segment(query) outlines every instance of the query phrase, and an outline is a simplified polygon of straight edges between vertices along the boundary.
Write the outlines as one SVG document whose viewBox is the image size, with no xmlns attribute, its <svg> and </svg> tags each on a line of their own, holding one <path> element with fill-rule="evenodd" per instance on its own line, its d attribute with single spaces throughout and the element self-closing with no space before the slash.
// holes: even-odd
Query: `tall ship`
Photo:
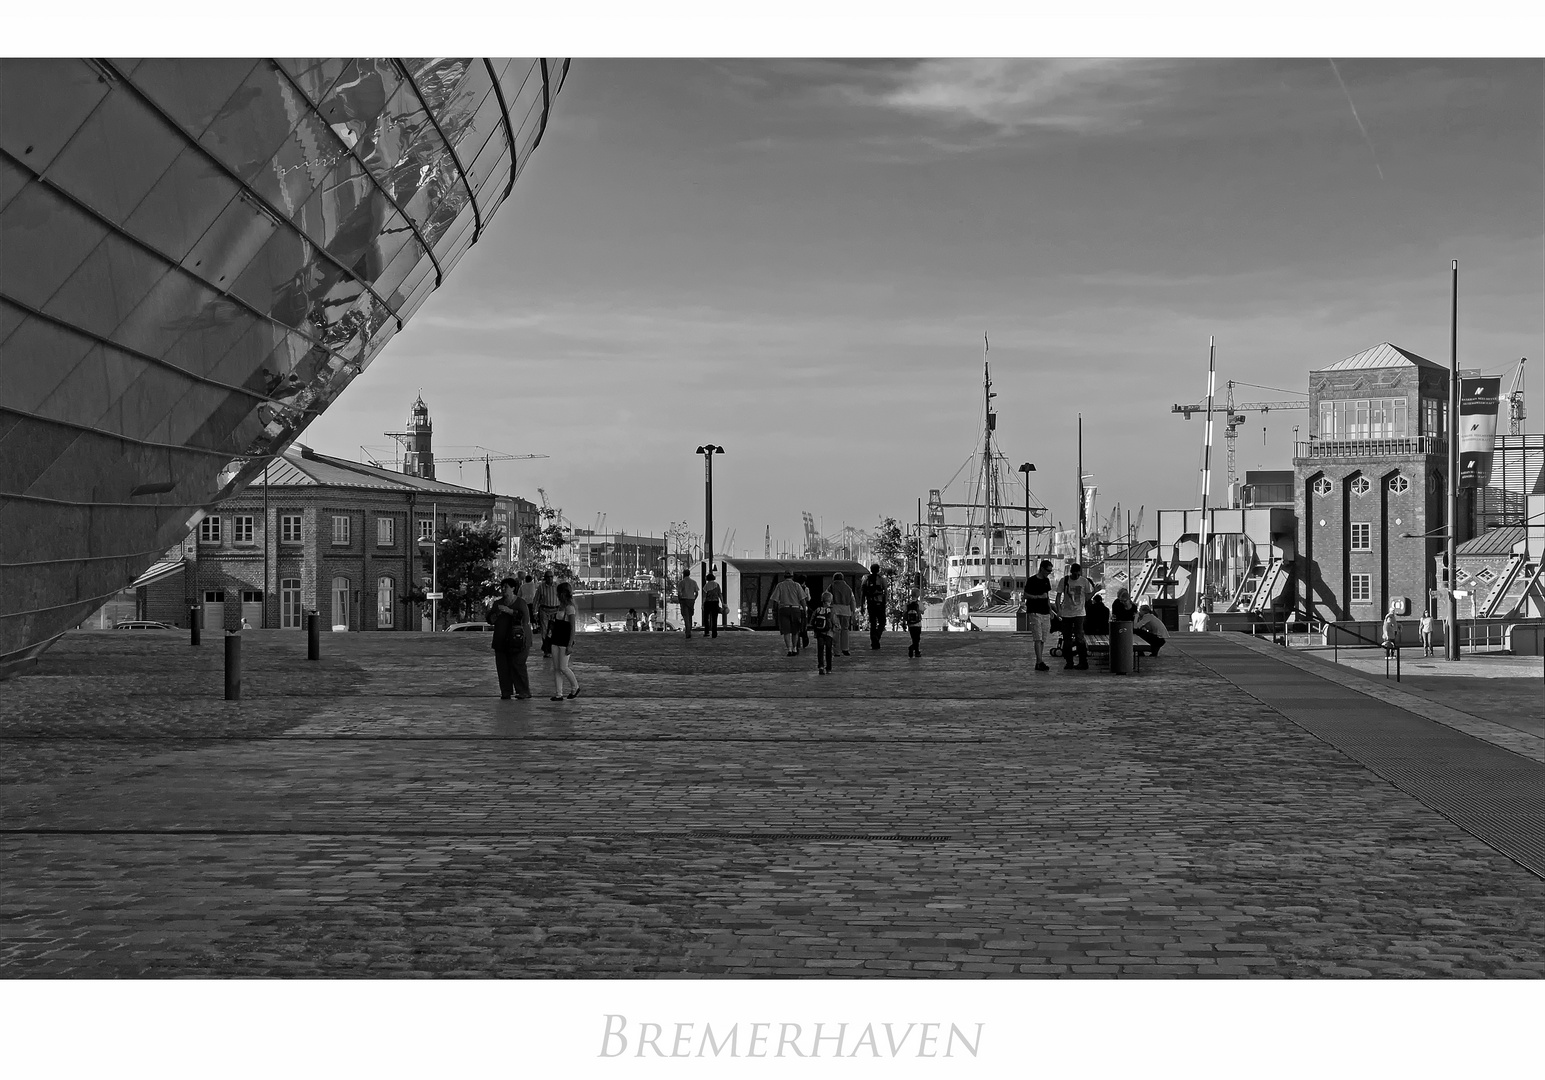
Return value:
<svg viewBox="0 0 1545 1080">
<path fill-rule="evenodd" d="M 989 363 L 983 359 L 983 420 L 980 445 L 942 489 L 931 489 L 929 503 L 930 544 L 927 601 L 946 630 L 972 630 L 972 615 L 1016 603 L 1028 576 L 1043 555 L 1038 539 L 1050 529 L 1037 521 L 1046 511 L 1029 487 L 1030 472 L 1010 464 L 996 442 L 997 418 Z M 945 501 L 948 491 L 964 476 L 962 502 Z"/>
<path fill-rule="evenodd" d="M 0 59 L 0 678 L 14 673 L 182 540 L 210 508 L 244 489 L 358 376 L 484 233 L 541 140 L 569 61 L 540 58 L 325 58 L 317 59 Z"/>
</svg>

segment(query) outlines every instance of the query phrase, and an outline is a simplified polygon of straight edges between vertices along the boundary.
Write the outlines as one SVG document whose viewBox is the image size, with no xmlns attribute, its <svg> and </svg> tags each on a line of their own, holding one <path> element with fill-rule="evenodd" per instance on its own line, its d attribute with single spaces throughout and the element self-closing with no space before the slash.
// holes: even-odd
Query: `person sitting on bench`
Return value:
<svg viewBox="0 0 1545 1080">
<path fill-rule="evenodd" d="M 1167 639 L 1167 631 L 1163 624 L 1153 612 L 1150 605 L 1144 604 L 1140 607 L 1138 616 L 1134 624 L 1134 635 L 1140 638 L 1150 646 L 1152 655 L 1156 658 Z"/>
</svg>

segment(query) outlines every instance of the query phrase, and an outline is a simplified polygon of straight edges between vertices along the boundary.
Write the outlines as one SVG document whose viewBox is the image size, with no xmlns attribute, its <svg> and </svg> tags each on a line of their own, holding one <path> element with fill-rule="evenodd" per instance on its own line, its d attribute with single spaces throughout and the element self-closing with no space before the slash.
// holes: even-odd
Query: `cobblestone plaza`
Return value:
<svg viewBox="0 0 1545 1080">
<path fill-rule="evenodd" d="M 575 651 L 583 696 L 563 703 L 498 701 L 485 635 L 324 635 L 322 661 L 306 663 L 303 634 L 247 632 L 243 701 L 223 702 L 219 639 L 191 649 L 183 634 L 76 632 L 0 693 L 0 850 L 9 869 L 0 888 L 0 973 L 19 976 L 1050 976 L 1532 977 L 1545 973 L 1545 890 L 1529 840 L 1539 809 L 1476 825 L 1412 770 L 1424 754 L 1455 762 L 1460 802 L 1498 798 L 1496 776 L 1537 787 L 1545 769 L 1538 736 L 1471 717 L 1469 733 L 1401 706 L 1400 690 L 1374 699 L 1311 668 L 1231 635 L 1184 636 L 1132 678 L 1089 672 L 1030 673 L 1020 635 L 930 635 L 922 661 L 907 661 L 899 638 L 844 659 L 827 679 L 768 636 L 742 632 L 707 642 L 660 634 L 588 634 Z M 1407 766 L 1371 771 L 1362 745 L 1319 724 L 1324 716 L 1393 732 Z"/>
</svg>

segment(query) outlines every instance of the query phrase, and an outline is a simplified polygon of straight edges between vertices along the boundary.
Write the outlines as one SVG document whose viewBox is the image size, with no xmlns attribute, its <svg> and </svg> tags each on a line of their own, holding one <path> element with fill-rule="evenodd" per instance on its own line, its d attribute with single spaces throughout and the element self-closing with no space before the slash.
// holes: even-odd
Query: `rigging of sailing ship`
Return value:
<svg viewBox="0 0 1545 1080">
<path fill-rule="evenodd" d="M 939 542 L 941 559 L 931 560 L 931 568 L 941 562 L 944 573 L 942 615 L 946 629 L 972 630 L 970 613 L 1016 602 L 1040 552 L 1031 552 L 1030 534 L 1044 534 L 1051 527 L 1032 523 L 1046 511 L 1028 488 L 1029 471 L 1011 466 L 996 442 L 997 416 L 989 362 L 984 358 L 989 345 L 984 334 L 983 421 L 980 446 L 950 480 L 951 484 L 970 468 L 968 496 L 964 502 L 945 502 L 940 488 L 930 494 L 930 534 Z M 1006 498 L 1005 486 L 1018 470 L 1025 480 L 1017 498 Z M 1022 523 L 1012 522 L 1011 515 L 1026 515 Z"/>
</svg>

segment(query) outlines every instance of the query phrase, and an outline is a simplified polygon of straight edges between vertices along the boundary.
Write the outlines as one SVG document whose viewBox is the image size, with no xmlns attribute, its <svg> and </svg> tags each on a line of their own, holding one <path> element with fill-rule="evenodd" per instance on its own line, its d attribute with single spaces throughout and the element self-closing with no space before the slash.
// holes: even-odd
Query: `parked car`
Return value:
<svg viewBox="0 0 1545 1080">
<path fill-rule="evenodd" d="M 126 620 L 115 623 L 114 630 L 169 630 L 178 629 L 174 626 L 163 622 L 146 620 Z"/>
<path fill-rule="evenodd" d="M 493 629 L 491 625 L 485 622 L 463 622 L 452 624 L 446 628 L 448 632 L 489 632 Z"/>
</svg>

